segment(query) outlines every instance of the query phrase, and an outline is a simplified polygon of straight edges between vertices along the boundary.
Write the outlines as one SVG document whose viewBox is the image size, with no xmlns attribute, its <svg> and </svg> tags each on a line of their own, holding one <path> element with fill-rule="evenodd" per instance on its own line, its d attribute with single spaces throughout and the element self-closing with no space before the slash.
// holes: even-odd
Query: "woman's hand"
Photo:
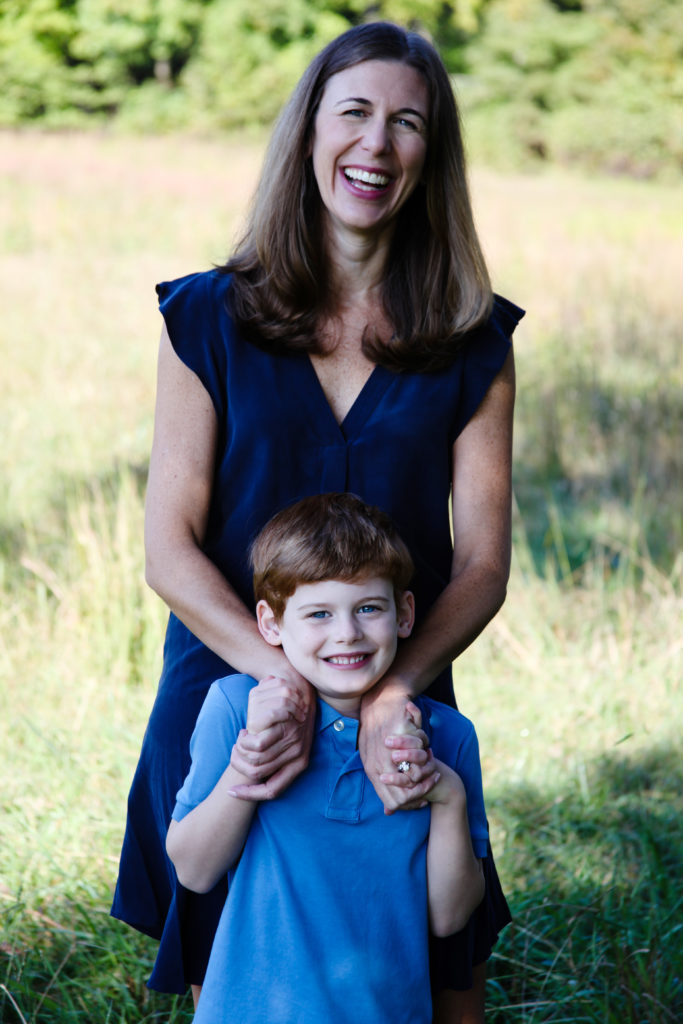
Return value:
<svg viewBox="0 0 683 1024">
<path fill-rule="evenodd" d="M 385 808 L 385 814 L 390 814 L 399 809 L 416 809 L 424 806 L 426 795 L 436 783 L 434 760 L 428 747 L 428 738 L 421 728 L 421 713 L 405 692 L 387 686 L 381 690 L 376 689 L 365 695 L 361 708 L 361 726 L 359 736 L 359 749 L 365 770 Z M 411 766 L 408 771 L 398 770 L 403 761 Z"/>
<path fill-rule="evenodd" d="M 233 750 L 230 764 L 250 781 L 252 783 L 234 787 L 232 791 L 237 798 L 253 801 L 265 801 L 277 797 L 307 767 L 315 720 L 315 704 L 313 688 L 293 671 L 289 679 L 273 676 L 265 677 L 250 693 L 247 723 L 247 729 L 241 730 Z"/>
</svg>

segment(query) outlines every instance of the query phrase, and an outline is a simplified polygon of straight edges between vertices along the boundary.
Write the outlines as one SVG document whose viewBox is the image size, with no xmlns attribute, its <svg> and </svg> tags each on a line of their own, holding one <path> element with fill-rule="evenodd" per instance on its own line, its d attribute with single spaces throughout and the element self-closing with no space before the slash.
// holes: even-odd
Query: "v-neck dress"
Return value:
<svg viewBox="0 0 683 1024">
<path fill-rule="evenodd" d="M 204 550 L 248 606 L 254 607 L 248 558 L 250 542 L 274 513 L 306 495 L 347 490 L 384 509 L 393 518 L 415 561 L 414 590 L 418 623 L 448 582 L 452 557 L 449 506 L 453 442 L 474 414 L 509 352 L 511 336 L 524 311 L 497 295 L 490 321 L 470 334 L 466 345 L 447 370 L 420 374 L 375 367 L 341 425 L 337 422 L 307 354 L 273 355 L 241 339 L 228 312 L 229 275 L 209 270 L 156 286 L 173 350 L 201 381 L 213 401 L 218 425 L 214 482 Z M 189 740 L 211 682 L 234 672 L 171 614 L 168 621 L 161 678 L 128 801 L 128 817 L 112 914 L 162 942 L 149 986 L 167 992 L 184 992 L 187 983 L 200 983 L 226 890 L 221 887 L 201 898 L 181 888 L 165 852 L 165 839 L 175 800 L 190 765 Z M 429 697 L 455 705 L 450 671 L 445 671 L 426 692 Z"/>
</svg>

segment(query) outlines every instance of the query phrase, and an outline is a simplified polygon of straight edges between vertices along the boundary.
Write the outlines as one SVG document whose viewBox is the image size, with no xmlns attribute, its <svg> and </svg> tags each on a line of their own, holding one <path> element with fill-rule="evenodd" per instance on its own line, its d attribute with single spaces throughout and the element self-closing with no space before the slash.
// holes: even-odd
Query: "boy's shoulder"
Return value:
<svg viewBox="0 0 683 1024">
<path fill-rule="evenodd" d="M 225 709 L 227 704 L 236 715 L 246 714 L 248 704 L 249 692 L 259 683 L 255 678 L 248 675 L 235 673 L 216 680 L 211 684 L 204 703 L 204 708 L 208 711 L 212 710 Z"/>
<path fill-rule="evenodd" d="M 443 703 L 421 695 L 414 701 L 422 713 L 422 726 L 433 744 L 437 738 L 449 741 L 453 743 L 463 743 L 477 738 L 473 723 L 458 710 Z"/>
<path fill-rule="evenodd" d="M 479 748 L 477 736 L 473 723 L 456 709 L 426 697 L 421 697 L 414 701 L 422 713 L 422 727 L 429 738 L 429 742 L 436 758 L 448 764 L 462 775 L 479 768 Z"/>
</svg>

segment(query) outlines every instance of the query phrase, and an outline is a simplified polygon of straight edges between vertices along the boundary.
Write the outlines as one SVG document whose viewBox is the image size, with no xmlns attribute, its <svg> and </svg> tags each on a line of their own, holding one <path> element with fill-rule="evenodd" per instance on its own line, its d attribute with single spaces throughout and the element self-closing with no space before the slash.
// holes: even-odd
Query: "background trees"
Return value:
<svg viewBox="0 0 683 1024">
<path fill-rule="evenodd" d="M 495 161 L 557 160 L 645 176 L 683 168 L 683 121 L 677 112 L 683 99 L 683 36 L 680 31 L 681 0 L 511 0 L 463 0 L 457 4 L 436 0 L 233 0 L 0 0 L 0 125 L 11 126 L 34 122 L 50 127 L 69 127 L 114 120 L 125 127 L 147 130 L 237 128 L 271 121 L 310 57 L 333 36 L 364 19 L 386 17 L 422 30 L 436 41 L 454 78 L 465 112 L 473 152 Z"/>
</svg>

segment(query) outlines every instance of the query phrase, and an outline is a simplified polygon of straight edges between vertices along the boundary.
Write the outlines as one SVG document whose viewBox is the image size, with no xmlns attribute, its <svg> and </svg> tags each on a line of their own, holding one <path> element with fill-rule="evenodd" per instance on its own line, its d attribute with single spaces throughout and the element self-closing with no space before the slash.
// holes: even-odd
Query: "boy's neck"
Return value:
<svg viewBox="0 0 683 1024">
<path fill-rule="evenodd" d="M 352 718 L 357 720 L 360 718 L 361 702 L 360 698 L 341 699 L 324 696 L 318 691 L 316 691 L 317 699 L 326 704 L 339 714 L 345 717 Z"/>
</svg>

